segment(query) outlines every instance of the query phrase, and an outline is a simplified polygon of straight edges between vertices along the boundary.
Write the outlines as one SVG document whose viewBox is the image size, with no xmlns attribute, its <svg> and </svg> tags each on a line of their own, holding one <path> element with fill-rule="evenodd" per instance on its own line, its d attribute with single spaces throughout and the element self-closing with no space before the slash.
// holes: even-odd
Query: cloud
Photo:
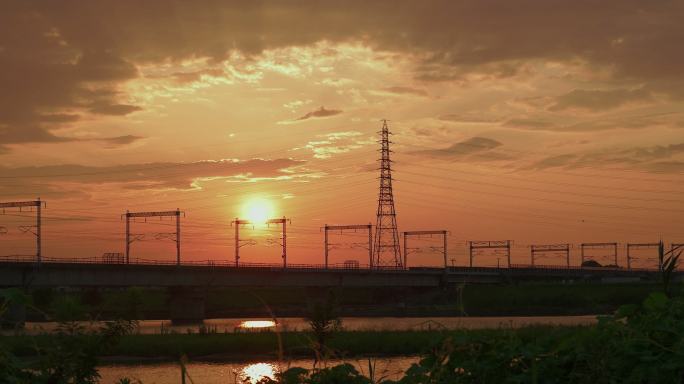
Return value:
<svg viewBox="0 0 684 384">
<path fill-rule="evenodd" d="M 380 91 L 382 91 L 395 94 L 406 95 L 428 96 L 428 92 L 426 90 L 422 89 L 415 88 L 403 86 L 394 86 L 392 87 L 384 88 Z"/>
<path fill-rule="evenodd" d="M 684 171 L 684 161 L 660 161 L 656 162 L 650 163 L 645 166 L 646 169 L 659 173 L 680 173 Z"/>
<path fill-rule="evenodd" d="M 319 140 L 310 141 L 302 147 L 294 148 L 294 150 L 308 149 L 312 151 L 315 158 L 322 159 L 329 158 L 335 154 L 344 153 L 363 147 L 363 146 L 376 143 L 375 138 L 364 138 L 362 133 L 357 131 L 342 131 L 340 132 L 334 132 L 323 135 L 318 135 Z"/>
<path fill-rule="evenodd" d="M 333 116 L 337 115 L 342 113 L 344 111 L 333 109 L 326 109 L 325 107 L 321 106 L 319 109 L 309 112 L 298 118 L 294 120 L 297 121 L 307 120 L 313 118 L 321 118 Z"/>
<path fill-rule="evenodd" d="M 77 138 L 55 137 L 55 141 L 46 141 L 49 142 L 90 142 L 103 143 L 105 147 L 110 149 L 117 148 L 128 145 L 141 140 L 145 138 L 145 137 L 134 135 L 124 135 L 120 136 L 99 138 Z M 9 153 L 10 149 L 6 146 L 0 144 L 0 154 Z"/>
<path fill-rule="evenodd" d="M 617 115 L 597 118 L 581 119 L 575 122 L 563 123 L 548 120 L 548 117 L 532 118 L 515 118 L 508 120 L 502 124 L 505 127 L 526 130 L 566 132 L 591 132 L 624 129 L 642 129 L 660 127 L 674 127 L 675 125 L 672 121 L 672 117 L 682 114 L 679 112 L 665 112 L 663 113 L 640 114 L 634 115 Z"/>
<path fill-rule="evenodd" d="M 501 121 L 498 118 L 484 113 L 456 113 L 450 114 L 442 115 L 438 117 L 439 120 L 452 122 L 459 123 L 495 123 Z"/>
<path fill-rule="evenodd" d="M 141 136 L 131 135 L 123 135 L 125 136 L 111 137 L 112 138 L 97 139 L 107 144 L 109 148 L 116 148 L 122 146 L 128 145 L 143 139 L 145 138 Z"/>
<path fill-rule="evenodd" d="M 526 73 L 531 63 L 572 63 L 592 72 L 606 73 L 607 80 L 624 91 L 579 90 L 558 98 L 555 108 L 609 109 L 642 97 L 633 89 L 642 86 L 645 91 L 681 99 L 684 95 L 684 50 L 679 48 L 684 37 L 683 8 L 679 1 L 572 1 L 550 2 L 546 0 L 499 1 L 451 0 L 420 2 L 408 0 L 321 2 L 310 0 L 293 4 L 202 0 L 191 3 L 180 1 L 142 3 L 130 0 L 95 2 L 59 1 L 6 2 L 0 17 L 0 144 L 66 141 L 54 132 L 70 122 L 53 122 L 40 119 L 44 114 L 89 113 L 94 102 L 112 106 L 125 104 L 125 83 L 140 76 L 137 67 L 158 64 L 173 64 L 189 59 L 206 59 L 207 66 L 215 66 L 238 52 L 248 58 L 254 58 L 266 50 L 309 46 L 324 40 L 332 44 L 360 42 L 376 51 L 399 55 L 413 62 L 413 78 L 423 81 L 461 81 L 475 74 L 482 79 L 499 79 Z M 176 74 L 176 80 L 182 82 L 220 74 L 208 68 L 195 73 Z M 122 114 L 133 112 L 130 108 L 116 107 L 109 111 Z M 376 15 L 384 15 L 382 23 L 378 23 Z"/>
<path fill-rule="evenodd" d="M 552 111 L 561 111 L 576 108 L 587 110 L 594 112 L 603 111 L 619 107 L 629 103 L 651 100 L 652 94 L 648 91 L 642 88 L 635 89 L 589 90 L 576 89 L 555 98 L 555 103 L 548 108 Z"/>
<path fill-rule="evenodd" d="M 558 155 L 544 158 L 533 163 L 531 168 L 536 169 L 559 168 L 573 168 L 586 166 L 605 165 L 617 165 L 635 167 L 651 171 L 666 172 L 677 172 L 681 169 L 684 162 L 680 157 L 684 156 L 684 143 L 676 143 L 678 144 L 661 145 L 657 145 L 645 147 L 634 147 L 619 149 L 611 148 L 587 153 L 567 154 Z"/>
<path fill-rule="evenodd" d="M 554 130 L 558 127 L 556 124 L 549 121 L 540 120 L 525 118 L 515 118 L 507 121 L 502 125 L 508 127 L 521 129 L 540 130 Z"/>
<path fill-rule="evenodd" d="M 218 78 L 227 76 L 224 70 L 220 68 L 209 68 L 206 69 L 188 72 L 175 72 L 170 76 L 178 83 L 184 84 L 196 82 L 201 80 L 206 77 Z"/>
<path fill-rule="evenodd" d="M 148 163 L 108 166 L 103 167 L 71 164 L 33 167 L 0 167 L 0 196 L 20 196 L 29 193 L 36 195 L 44 191 L 51 192 L 70 190 L 82 190 L 89 185 L 119 185 L 120 188 L 154 190 L 175 189 L 182 190 L 195 188 L 204 181 L 238 179 L 242 180 L 257 179 L 265 180 L 277 178 L 288 179 L 304 176 L 305 172 L 292 171 L 293 167 L 303 165 L 304 161 L 284 158 L 271 160 L 259 159 L 244 160 L 230 159 L 201 161 L 186 163 Z M 137 140 L 129 136 L 113 139 L 118 140 L 120 144 Z"/>
<path fill-rule="evenodd" d="M 90 108 L 90 111 L 97 114 L 108 115 L 121 116 L 129 114 L 138 111 L 142 110 L 142 108 L 138 106 L 133 105 L 119 104 L 110 104 L 106 105 L 97 105 Z"/>
<path fill-rule="evenodd" d="M 491 151 L 502 145 L 502 143 L 493 139 L 481 137 L 473 137 L 466 140 L 452 144 L 452 145 L 446 148 L 440 149 L 417 151 L 413 153 L 434 157 L 455 158 L 461 158 L 473 155 L 478 155 L 481 160 L 487 159 L 487 156 L 479 156 L 487 152 L 491 155 Z M 506 158 L 506 156 L 499 154 L 495 156 L 490 159 L 501 159 Z"/>
<path fill-rule="evenodd" d="M 570 164 L 578 158 L 578 155 L 574 154 L 562 154 L 564 155 L 559 155 L 548 157 L 534 163 L 532 168 L 537 169 L 543 169 L 561 167 L 566 166 Z"/>
</svg>

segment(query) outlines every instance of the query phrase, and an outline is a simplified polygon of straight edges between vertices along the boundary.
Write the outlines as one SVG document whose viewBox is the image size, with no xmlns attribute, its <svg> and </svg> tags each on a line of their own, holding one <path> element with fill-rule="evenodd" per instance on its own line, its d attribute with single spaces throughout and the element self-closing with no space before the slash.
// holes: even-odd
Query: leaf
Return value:
<svg viewBox="0 0 684 384">
<path fill-rule="evenodd" d="M 614 316 L 618 319 L 626 318 L 630 317 L 637 311 L 638 307 L 637 305 L 633 304 L 629 304 L 627 305 L 623 305 L 619 307 Z"/>
<path fill-rule="evenodd" d="M 646 310 L 651 312 L 661 310 L 666 308 L 668 304 L 669 300 L 666 294 L 662 292 L 652 292 L 644 302 L 643 306 Z"/>
</svg>

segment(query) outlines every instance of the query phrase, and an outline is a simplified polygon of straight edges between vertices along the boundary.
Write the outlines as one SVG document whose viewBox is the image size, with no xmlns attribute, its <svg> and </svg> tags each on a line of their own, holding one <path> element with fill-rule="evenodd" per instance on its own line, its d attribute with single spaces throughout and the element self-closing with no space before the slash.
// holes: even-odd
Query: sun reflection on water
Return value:
<svg viewBox="0 0 684 384">
<path fill-rule="evenodd" d="M 250 320 L 246 321 L 242 321 L 239 326 L 241 328 L 253 329 L 266 328 L 275 327 L 276 325 L 275 321 L 269 320 Z"/>
<path fill-rule="evenodd" d="M 271 379 L 275 379 L 275 373 L 277 372 L 277 368 L 275 365 L 267 363 L 255 363 L 245 366 L 240 372 L 240 377 L 247 382 L 254 384 L 267 377 Z"/>
</svg>

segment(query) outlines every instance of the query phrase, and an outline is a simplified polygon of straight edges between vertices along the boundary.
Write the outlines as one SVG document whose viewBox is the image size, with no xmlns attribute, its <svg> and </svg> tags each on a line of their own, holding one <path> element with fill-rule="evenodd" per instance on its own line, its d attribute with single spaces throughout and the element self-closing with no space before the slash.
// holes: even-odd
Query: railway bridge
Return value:
<svg viewBox="0 0 684 384">
<path fill-rule="evenodd" d="M 178 322 L 204 319 L 204 292 L 213 287 L 365 287 L 370 289 L 380 287 L 412 288 L 417 287 L 429 287 L 446 289 L 460 284 L 511 283 L 530 281 L 573 281 L 624 282 L 655 281 L 660 277 L 659 271 L 615 268 L 595 268 L 513 265 L 508 268 L 486 267 L 456 267 L 440 268 L 418 267 L 406 269 L 386 269 L 350 268 L 342 266 L 292 265 L 285 268 L 281 265 L 257 264 L 242 264 L 238 267 L 231 264 L 212 261 L 177 264 L 147 261 L 119 264 L 60 259 L 43 259 L 40 263 L 22 260 L 0 261 L 0 288 L 17 287 L 27 290 L 48 287 L 94 288 L 159 287 L 169 288 L 172 293 L 171 319 Z M 18 322 L 22 320 L 22 308 L 14 308 Z M 681 279 L 682 274 L 678 273 L 676 278 Z"/>
</svg>

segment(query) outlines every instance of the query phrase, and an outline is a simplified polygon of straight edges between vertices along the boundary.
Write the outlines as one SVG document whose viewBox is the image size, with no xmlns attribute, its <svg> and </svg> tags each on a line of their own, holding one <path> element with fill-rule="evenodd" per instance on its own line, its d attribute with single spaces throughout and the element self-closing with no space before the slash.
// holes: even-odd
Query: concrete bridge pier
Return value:
<svg viewBox="0 0 684 384">
<path fill-rule="evenodd" d="M 205 302 L 206 296 L 203 289 L 183 287 L 169 287 L 169 293 L 170 299 L 169 301 L 170 317 L 172 324 L 191 324 L 202 323 L 205 318 Z"/>
</svg>

